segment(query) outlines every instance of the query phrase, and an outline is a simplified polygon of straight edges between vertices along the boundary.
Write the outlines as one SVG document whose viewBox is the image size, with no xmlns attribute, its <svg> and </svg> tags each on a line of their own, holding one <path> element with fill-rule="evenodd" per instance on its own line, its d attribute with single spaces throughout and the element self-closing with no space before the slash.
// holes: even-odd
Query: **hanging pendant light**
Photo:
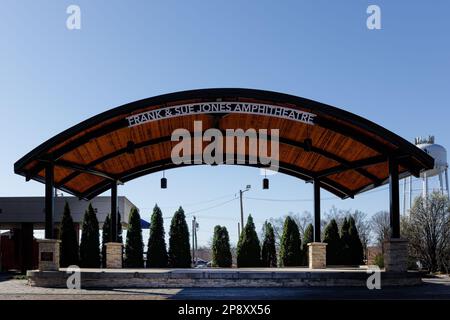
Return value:
<svg viewBox="0 0 450 320">
<path fill-rule="evenodd" d="M 312 150 L 312 139 L 308 138 L 304 140 L 304 150 L 307 152 L 311 152 Z"/>
<path fill-rule="evenodd" d="M 165 178 L 165 171 L 163 171 L 163 177 L 161 179 L 161 189 L 167 189 L 167 178 Z"/>
<path fill-rule="evenodd" d="M 264 190 L 268 190 L 269 188 L 269 180 L 266 176 L 266 170 L 265 172 L 265 178 L 263 180 L 263 188 Z"/>
<path fill-rule="evenodd" d="M 127 142 L 126 152 L 129 154 L 134 154 L 135 152 L 135 143 L 131 140 Z"/>
</svg>

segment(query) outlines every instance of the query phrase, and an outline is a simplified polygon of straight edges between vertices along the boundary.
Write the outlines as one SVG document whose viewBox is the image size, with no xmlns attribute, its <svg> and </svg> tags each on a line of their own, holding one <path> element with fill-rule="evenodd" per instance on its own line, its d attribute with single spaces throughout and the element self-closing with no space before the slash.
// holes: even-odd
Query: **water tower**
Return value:
<svg viewBox="0 0 450 320">
<path fill-rule="evenodd" d="M 450 198 L 449 187 L 448 170 L 447 153 L 446 149 L 441 145 L 435 143 L 435 136 L 430 136 L 426 138 L 419 137 L 415 139 L 415 145 L 434 158 L 435 162 L 434 168 L 430 170 L 421 173 L 420 178 L 422 181 L 422 196 L 425 197 L 428 195 L 430 190 L 439 190 L 443 195 L 446 191 Z M 409 176 L 409 208 L 411 208 L 413 196 L 413 177 Z M 404 183 L 404 210 L 406 214 L 407 185 L 406 184 L 407 182 L 405 178 Z M 434 181 L 433 177 L 438 177 L 439 181 L 439 185 L 435 187 L 438 181 Z M 445 177 L 445 187 L 444 184 L 444 175 Z"/>
</svg>

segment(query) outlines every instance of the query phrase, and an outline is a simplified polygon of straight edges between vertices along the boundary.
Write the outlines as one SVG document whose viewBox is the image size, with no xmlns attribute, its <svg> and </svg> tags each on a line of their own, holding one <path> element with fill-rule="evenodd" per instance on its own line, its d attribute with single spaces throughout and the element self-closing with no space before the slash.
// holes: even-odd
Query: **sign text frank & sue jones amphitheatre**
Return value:
<svg viewBox="0 0 450 320">
<path fill-rule="evenodd" d="M 232 102 L 211 102 L 209 103 L 203 103 L 185 104 L 147 111 L 127 117 L 129 127 L 135 126 L 149 122 L 161 120 L 175 117 L 199 114 L 222 113 L 235 113 L 261 115 L 271 116 L 305 123 L 313 126 L 316 115 L 311 113 L 291 108 L 281 106 L 256 103 Z"/>
</svg>

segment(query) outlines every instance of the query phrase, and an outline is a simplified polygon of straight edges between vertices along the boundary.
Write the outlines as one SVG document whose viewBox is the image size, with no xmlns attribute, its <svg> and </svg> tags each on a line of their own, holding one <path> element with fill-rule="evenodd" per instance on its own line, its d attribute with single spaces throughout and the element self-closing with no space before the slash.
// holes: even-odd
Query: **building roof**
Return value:
<svg viewBox="0 0 450 320">
<path fill-rule="evenodd" d="M 228 88 L 193 90 L 162 95 L 130 103 L 107 111 L 82 122 L 50 139 L 33 150 L 15 163 L 13 171 L 29 179 L 44 182 L 46 163 L 51 162 L 55 165 L 55 187 L 81 198 L 90 199 L 109 189 L 111 181 L 125 182 L 143 175 L 182 166 L 174 164 L 171 159 L 171 150 L 177 142 L 170 139 L 174 129 L 185 128 L 192 133 L 194 120 L 202 121 L 203 129 L 216 128 L 222 131 L 229 129 L 279 129 L 280 154 L 278 171 L 307 181 L 315 180 L 320 182 L 321 187 L 342 198 L 350 197 L 387 183 L 389 175 L 388 157 L 398 158 L 400 178 L 412 174 L 418 177 L 422 170 L 431 169 L 434 165 L 434 159 L 409 142 L 388 130 L 364 118 L 335 107 L 296 96 L 261 90 Z M 246 165 L 264 167 L 262 163 L 253 164 L 249 161 L 248 146 L 245 151 Z M 220 111 L 209 109 L 215 104 L 220 106 Z"/>
<path fill-rule="evenodd" d="M 45 214 L 44 210 L 45 204 L 45 197 L 0 197 L 0 229 L 8 229 L 21 223 L 33 223 L 35 229 L 43 228 L 45 221 Z M 54 220 L 57 224 L 61 221 L 64 210 L 64 206 L 66 202 L 69 204 L 74 223 L 82 223 L 85 211 L 88 207 L 89 203 L 91 203 L 96 213 L 100 226 L 102 226 L 107 215 L 109 215 L 111 208 L 111 197 L 96 197 L 89 202 L 84 200 L 80 200 L 75 197 L 60 196 L 55 198 L 55 215 Z M 129 213 L 134 204 L 123 196 L 118 196 L 118 210 L 121 215 L 121 221 L 123 226 L 127 226 Z"/>
</svg>

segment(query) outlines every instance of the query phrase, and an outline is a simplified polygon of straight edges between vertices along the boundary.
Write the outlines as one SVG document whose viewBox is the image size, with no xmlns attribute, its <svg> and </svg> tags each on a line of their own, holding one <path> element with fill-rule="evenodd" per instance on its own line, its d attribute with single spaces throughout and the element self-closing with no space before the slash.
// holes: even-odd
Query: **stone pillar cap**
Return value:
<svg viewBox="0 0 450 320">
<path fill-rule="evenodd" d="M 311 243 L 306 244 L 309 246 L 325 246 L 329 245 L 327 243 L 319 242 L 313 242 Z"/>
<path fill-rule="evenodd" d="M 123 246 L 123 244 L 119 242 L 108 242 L 104 245 L 113 246 Z"/>
<path fill-rule="evenodd" d="M 61 240 L 53 239 L 37 239 L 37 242 L 40 243 L 61 243 Z"/>
<path fill-rule="evenodd" d="M 408 242 L 408 240 L 404 238 L 388 238 L 390 239 L 386 239 L 384 242 L 384 243 L 397 242 Z"/>
</svg>

